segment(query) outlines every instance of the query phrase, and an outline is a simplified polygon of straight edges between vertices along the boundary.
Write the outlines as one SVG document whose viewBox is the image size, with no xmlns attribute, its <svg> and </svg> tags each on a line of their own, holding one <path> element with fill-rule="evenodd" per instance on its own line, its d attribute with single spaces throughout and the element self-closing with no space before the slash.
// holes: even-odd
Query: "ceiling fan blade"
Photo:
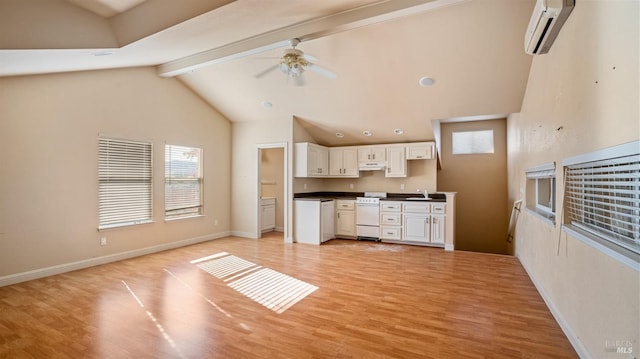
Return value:
<svg viewBox="0 0 640 359">
<path fill-rule="evenodd" d="M 307 67 L 308 70 L 314 71 L 328 78 L 332 79 L 336 79 L 337 75 L 331 71 L 320 66 L 313 64 L 309 64 Z"/>
<path fill-rule="evenodd" d="M 279 68 L 281 66 L 278 64 L 274 65 L 273 65 L 259 73 L 253 76 L 256 78 L 260 78 L 275 70 Z"/>
<path fill-rule="evenodd" d="M 318 61 L 320 60 L 316 57 L 310 54 L 306 53 L 304 53 L 302 57 L 306 60 L 312 62 Z"/>
</svg>

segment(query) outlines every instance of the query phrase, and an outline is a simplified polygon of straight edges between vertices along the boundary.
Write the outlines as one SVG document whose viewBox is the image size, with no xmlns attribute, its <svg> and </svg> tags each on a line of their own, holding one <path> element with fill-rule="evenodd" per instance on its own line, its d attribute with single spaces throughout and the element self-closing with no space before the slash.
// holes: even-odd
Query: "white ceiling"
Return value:
<svg viewBox="0 0 640 359">
<path fill-rule="evenodd" d="M 519 112 L 532 58 L 523 52 L 523 37 L 535 0 L 399 0 L 387 1 L 365 0 L 185 0 L 170 2 L 162 0 L 2 0 L 0 4 L 0 33 L 12 35 L 0 37 L 0 76 L 10 76 L 137 66 L 157 66 L 159 75 L 176 76 L 232 121 L 263 121 L 299 118 L 319 142 L 328 145 L 419 141 L 433 139 L 430 120 Z M 304 74 L 306 86 L 298 87 L 287 83 L 285 75 L 276 70 L 257 80 L 254 75 L 276 63 L 286 47 L 286 40 L 294 37 L 304 40 L 297 48 L 316 57 L 318 64 L 336 73 L 338 77 L 334 81 L 309 70 Z M 422 88 L 417 81 L 424 76 L 434 77 L 435 85 Z M 403 136 L 393 135 L 394 128 L 404 128 Z M 364 138 L 362 130 L 370 130 L 375 135 Z M 260 105 L 265 101 L 272 103 L 271 109 Z M 340 139 L 335 136 L 337 130 L 346 136 Z"/>
</svg>

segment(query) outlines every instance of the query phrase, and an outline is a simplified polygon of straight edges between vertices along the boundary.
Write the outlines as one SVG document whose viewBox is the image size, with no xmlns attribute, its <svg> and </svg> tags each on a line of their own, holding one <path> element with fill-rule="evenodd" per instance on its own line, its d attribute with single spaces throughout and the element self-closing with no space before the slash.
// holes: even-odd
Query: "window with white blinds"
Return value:
<svg viewBox="0 0 640 359">
<path fill-rule="evenodd" d="M 578 163 L 565 163 L 566 178 L 565 201 L 564 207 L 568 223 L 596 236 L 637 254 L 640 253 L 640 141 L 621 147 L 632 150 L 632 154 Z"/>
<path fill-rule="evenodd" d="M 105 138 L 99 138 L 99 229 L 103 229 L 122 226 L 152 222 L 152 143 Z"/>
<path fill-rule="evenodd" d="M 202 172 L 202 149 L 195 147 L 189 147 L 173 145 L 165 145 L 165 219 L 175 219 L 203 215 L 202 185 L 203 183 Z"/>
</svg>

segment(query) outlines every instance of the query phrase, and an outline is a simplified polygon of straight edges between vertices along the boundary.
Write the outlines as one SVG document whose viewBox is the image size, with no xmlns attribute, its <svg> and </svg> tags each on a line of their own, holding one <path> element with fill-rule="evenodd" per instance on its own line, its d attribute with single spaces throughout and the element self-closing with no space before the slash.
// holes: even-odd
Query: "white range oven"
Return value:
<svg viewBox="0 0 640 359">
<path fill-rule="evenodd" d="M 380 192 L 365 192 L 363 197 L 357 197 L 355 202 L 356 206 L 356 231 L 357 239 L 362 239 L 379 240 L 380 212 L 380 198 L 386 198 L 386 193 Z"/>
</svg>

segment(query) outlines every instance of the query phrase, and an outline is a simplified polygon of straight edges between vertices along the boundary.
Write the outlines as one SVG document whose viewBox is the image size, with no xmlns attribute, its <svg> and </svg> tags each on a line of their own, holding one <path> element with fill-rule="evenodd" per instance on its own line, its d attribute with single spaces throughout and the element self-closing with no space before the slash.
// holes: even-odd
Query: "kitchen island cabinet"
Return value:
<svg viewBox="0 0 640 359">
<path fill-rule="evenodd" d="M 296 199 L 294 205 L 294 213 L 295 217 L 294 228 L 294 240 L 298 243 L 305 243 L 318 245 L 335 237 L 335 224 L 334 220 L 335 210 L 335 201 L 331 200 L 311 199 Z"/>
</svg>

